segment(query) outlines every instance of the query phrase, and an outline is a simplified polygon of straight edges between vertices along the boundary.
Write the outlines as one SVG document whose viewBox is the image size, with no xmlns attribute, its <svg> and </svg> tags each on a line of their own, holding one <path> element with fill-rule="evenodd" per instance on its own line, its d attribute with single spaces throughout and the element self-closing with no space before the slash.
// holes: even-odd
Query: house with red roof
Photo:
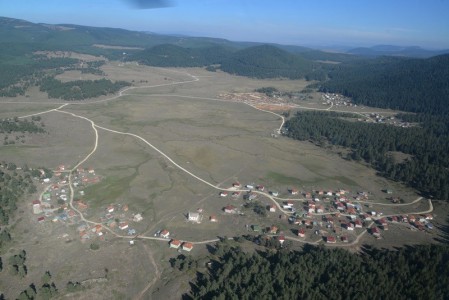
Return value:
<svg viewBox="0 0 449 300">
<path fill-rule="evenodd" d="M 347 214 L 353 215 L 357 215 L 355 214 L 357 213 L 355 208 L 351 207 L 350 206 L 347 210 Z"/>
<path fill-rule="evenodd" d="M 173 239 L 172 239 L 169 244 L 170 246 L 170 248 L 178 249 L 181 245 L 181 242 L 179 240 Z"/>
<path fill-rule="evenodd" d="M 345 209 L 345 205 L 343 203 L 339 202 L 337 202 L 336 205 L 337 210 L 342 211 L 346 210 Z"/>
<path fill-rule="evenodd" d="M 326 242 L 329 243 L 336 243 L 336 238 L 332 236 L 327 236 L 326 238 Z"/>
<path fill-rule="evenodd" d="M 269 228 L 269 232 L 272 234 L 276 234 L 278 230 L 278 227 L 274 226 L 272 226 Z"/>
<path fill-rule="evenodd" d="M 113 205 L 109 205 L 107 208 L 107 211 L 110 213 L 114 212 L 115 208 Z"/>
<path fill-rule="evenodd" d="M 77 202 L 77 205 L 78 209 L 83 210 L 83 209 L 87 209 L 88 206 L 81 200 Z"/>
<path fill-rule="evenodd" d="M 289 191 L 291 195 L 297 195 L 299 193 L 298 189 L 294 188 L 290 188 Z"/>
<path fill-rule="evenodd" d="M 170 233 L 169 232 L 169 231 L 164 229 L 164 231 L 163 229 L 160 233 L 160 236 L 163 238 L 169 238 Z"/>
<path fill-rule="evenodd" d="M 372 219 L 371 215 L 367 213 L 366 213 L 361 216 L 363 220 L 364 219 L 366 221 L 371 221 Z"/>
<path fill-rule="evenodd" d="M 382 218 L 378 220 L 379 224 L 382 226 L 387 226 L 388 224 L 385 218 Z"/>
<path fill-rule="evenodd" d="M 379 238 L 381 234 L 379 228 L 377 227 L 372 227 L 371 230 L 371 234 L 376 237 Z"/>
<path fill-rule="evenodd" d="M 184 242 L 182 245 L 182 250 L 190 252 L 193 248 L 193 244 L 188 242 Z"/>
<path fill-rule="evenodd" d="M 124 222 L 120 222 L 119 225 L 119 229 L 124 230 L 128 228 L 129 226 L 127 222 L 123 221 Z"/>
<path fill-rule="evenodd" d="M 234 205 L 229 205 L 227 206 L 223 208 L 225 209 L 223 209 L 225 213 L 229 213 L 231 214 L 236 213 L 236 207 L 232 206 Z"/>
<path fill-rule="evenodd" d="M 354 224 L 349 222 L 345 224 L 344 225 L 344 226 L 347 230 L 352 231 L 353 231 L 355 226 L 354 225 Z"/>
<path fill-rule="evenodd" d="M 285 242 L 285 236 L 284 235 L 280 235 L 278 238 L 278 242 L 279 241 L 281 245 Z"/>
</svg>

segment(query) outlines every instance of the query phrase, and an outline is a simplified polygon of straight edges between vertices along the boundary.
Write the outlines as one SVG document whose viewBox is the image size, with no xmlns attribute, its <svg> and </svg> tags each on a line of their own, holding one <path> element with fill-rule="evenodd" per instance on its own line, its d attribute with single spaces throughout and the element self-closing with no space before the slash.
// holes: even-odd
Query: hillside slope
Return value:
<svg viewBox="0 0 449 300">
<path fill-rule="evenodd" d="M 353 98 L 354 103 L 377 107 L 397 109 L 406 111 L 428 113 L 440 115 L 449 115 L 449 54 L 424 59 L 403 59 L 382 57 L 374 60 L 367 60 L 345 64 L 336 67 L 330 74 L 330 80 L 320 85 L 320 90 L 326 92 L 337 92 Z"/>
<path fill-rule="evenodd" d="M 232 51 L 220 46 L 215 46 L 200 48 L 184 48 L 179 46 L 168 44 L 163 45 L 159 45 L 142 51 L 130 56 L 128 60 L 134 60 L 147 65 L 163 67 L 200 67 L 219 63 L 231 55 Z"/>
</svg>

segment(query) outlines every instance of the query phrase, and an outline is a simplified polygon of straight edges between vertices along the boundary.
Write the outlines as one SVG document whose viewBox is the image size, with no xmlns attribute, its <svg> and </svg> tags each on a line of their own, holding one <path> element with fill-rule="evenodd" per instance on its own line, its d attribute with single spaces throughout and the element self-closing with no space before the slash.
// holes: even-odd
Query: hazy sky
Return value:
<svg viewBox="0 0 449 300">
<path fill-rule="evenodd" d="M 429 48 L 449 48 L 449 0 L 152 0 L 0 0 L 0 16 L 19 18 L 35 22 L 56 24 L 60 23 L 112 27 L 161 33 L 182 34 L 197 36 L 221 37 L 233 40 L 255 41 L 302 45 L 341 45 L 368 46 L 378 44 L 417 45 Z M 139 9 L 135 3 L 142 2 L 158 4 L 171 1 L 172 6 L 160 8 Z"/>
</svg>

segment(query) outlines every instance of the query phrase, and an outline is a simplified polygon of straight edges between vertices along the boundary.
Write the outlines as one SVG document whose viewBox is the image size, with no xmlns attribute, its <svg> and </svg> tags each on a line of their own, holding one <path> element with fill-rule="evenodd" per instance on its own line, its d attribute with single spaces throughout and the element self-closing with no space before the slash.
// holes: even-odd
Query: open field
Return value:
<svg viewBox="0 0 449 300">
<path fill-rule="evenodd" d="M 407 205 L 419 197 L 415 191 L 375 175 L 375 171 L 359 163 L 343 160 L 335 152 L 283 137 L 274 138 L 270 135 L 278 129 L 282 121 L 280 116 L 259 110 L 246 104 L 219 100 L 217 94 L 234 92 L 250 92 L 257 88 L 271 86 L 287 90 L 302 90 L 308 83 L 304 81 L 272 80 L 255 80 L 197 69 L 181 69 L 171 70 L 111 62 L 102 67 L 108 79 L 134 81 L 134 86 L 150 86 L 125 90 L 122 97 L 106 97 L 70 104 L 41 116 L 48 134 L 34 136 L 24 145 L 0 146 L 2 160 L 33 167 L 44 166 L 53 169 L 63 163 L 68 171 L 84 160 L 81 167 L 94 169 L 100 182 L 74 188 L 66 209 L 76 212 L 71 202 L 81 198 L 89 207 L 80 215 L 91 222 L 90 226 L 102 224 L 105 228 L 106 209 L 111 204 L 117 207 L 112 219 L 126 220 L 136 233 L 126 235 L 126 231 L 111 227 L 101 236 L 91 235 L 90 239 L 82 243 L 76 228 L 83 223 L 77 211 L 73 223 L 47 220 L 37 225 L 36 216 L 32 214 L 30 201 L 22 204 L 14 230 L 16 238 L 10 254 L 24 248 L 29 254 L 30 276 L 5 290 L 5 295 L 16 295 L 20 286 L 24 286 L 29 278 L 38 278 L 48 269 L 54 274 L 57 285 L 63 287 L 68 280 L 76 281 L 104 277 L 107 268 L 108 283 L 94 285 L 81 294 L 73 294 L 70 299 L 107 298 L 111 299 L 148 298 L 156 285 L 152 283 L 168 265 L 167 260 L 179 253 L 174 249 L 168 250 L 168 240 L 155 240 L 154 232 L 164 229 L 170 230 L 170 237 L 186 241 L 200 242 L 251 233 L 249 225 L 259 225 L 263 229 L 273 225 L 293 239 L 299 226 L 288 223 L 286 215 L 280 209 L 263 217 L 244 207 L 243 195 L 220 197 L 220 189 L 229 189 L 236 180 L 243 185 L 263 185 L 271 191 L 280 192 L 279 199 L 260 192 L 256 200 L 265 207 L 274 203 L 283 204 L 281 199 L 296 198 L 298 210 L 302 208 L 304 195 L 293 196 L 287 191 L 293 187 L 302 192 L 343 189 L 352 193 L 363 191 L 369 194 L 369 201 L 363 202 L 362 213 L 371 210 L 381 211 L 386 215 L 405 214 L 429 210 L 428 201 L 417 201 L 410 205 L 392 206 L 383 190 L 389 189 Z M 434 242 L 435 234 L 412 231 L 403 224 L 396 224 L 387 232 L 383 232 L 379 245 L 391 247 L 418 242 Z M 60 101 L 45 100 L 44 94 L 35 93 L 37 105 L 0 103 L 2 117 L 23 116 L 60 107 Z M 187 213 L 201 211 L 203 219 L 200 223 L 187 222 Z M 378 243 L 369 233 L 353 246 Z M 225 213 L 222 208 L 231 204 L 244 215 Z M 445 206 L 437 216 L 436 224 L 445 225 Z M 309 230 L 306 240 L 312 243 L 324 243 Z M 350 242 L 356 241 L 364 229 L 358 229 L 350 234 Z M 197 243 L 192 253 L 206 251 L 205 245 Z M 77 73 L 64 73 L 66 79 L 76 79 Z M 100 250 L 90 250 L 89 245 L 94 242 L 99 244 Z M 144 220 L 132 221 L 135 214 L 141 214 Z M 211 215 L 216 215 L 217 222 L 208 221 Z M 128 243 L 131 239 L 137 240 L 133 246 Z M 342 223 L 346 217 L 342 216 L 337 220 Z M 129 209 L 117 211 L 126 205 Z"/>
<path fill-rule="evenodd" d="M 92 45 L 95 47 L 106 49 L 115 49 L 132 50 L 142 50 L 145 48 L 137 47 L 133 47 L 119 46 L 109 45 L 97 44 Z"/>
<path fill-rule="evenodd" d="M 104 77 L 103 76 L 92 74 L 87 73 L 83 74 L 81 71 L 77 70 L 72 70 L 70 71 L 66 71 L 62 74 L 58 74 L 55 78 L 63 82 L 68 82 L 78 80 L 96 80 L 101 79 Z"/>
</svg>

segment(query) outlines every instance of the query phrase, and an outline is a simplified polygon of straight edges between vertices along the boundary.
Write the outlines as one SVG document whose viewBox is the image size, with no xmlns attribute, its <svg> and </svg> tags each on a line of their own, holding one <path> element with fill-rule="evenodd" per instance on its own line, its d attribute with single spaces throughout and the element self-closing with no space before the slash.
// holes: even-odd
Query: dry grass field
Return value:
<svg viewBox="0 0 449 300">
<path fill-rule="evenodd" d="M 358 163 L 343 160 L 335 152 L 283 137 L 273 138 L 270 134 L 280 127 L 281 120 L 278 116 L 255 109 L 245 104 L 218 100 L 217 95 L 227 92 L 250 92 L 259 87 L 273 86 L 281 90 L 302 90 L 308 83 L 304 81 L 274 80 L 256 80 L 197 69 L 180 69 L 170 70 L 113 62 L 109 62 L 101 68 L 109 79 L 132 81 L 135 86 L 153 86 L 127 90 L 122 97 L 108 101 L 108 97 L 73 103 L 60 109 L 92 120 L 98 126 L 124 133 L 137 135 L 149 142 L 186 170 L 217 187 L 228 188 L 236 181 L 246 184 L 262 184 L 271 190 L 280 191 L 280 197 L 289 197 L 287 190 L 292 186 L 305 191 L 346 189 L 352 191 L 368 191 L 375 202 L 387 202 L 383 189 L 391 188 L 408 203 L 418 197 L 414 191 L 376 175 L 374 170 Z M 190 241 L 202 241 L 224 236 L 236 236 L 248 233 L 247 225 L 256 224 L 264 227 L 275 225 L 285 232 L 290 232 L 291 226 L 276 213 L 269 213 L 267 217 L 261 217 L 242 207 L 243 197 L 219 197 L 219 190 L 200 181 L 177 167 L 164 156 L 136 137 L 107 131 L 97 127 L 99 137 L 97 149 L 82 166 L 94 168 L 101 181 L 85 188 L 84 200 L 90 206 L 84 217 L 97 223 L 109 204 L 128 204 L 130 213 L 142 213 L 143 220 L 133 225 L 139 235 L 152 237 L 156 230 L 169 229 L 171 237 Z M 68 280 L 78 281 L 105 276 L 106 268 L 109 282 L 92 286 L 84 292 L 63 297 L 70 299 L 129 299 L 141 295 L 146 300 L 158 286 L 158 295 L 169 299 L 188 287 L 177 287 L 180 292 L 172 294 L 163 291 L 164 282 L 151 284 L 168 265 L 169 258 L 178 254 L 175 249 L 168 249 L 168 241 L 151 241 L 138 238 L 135 245 L 129 245 L 128 240 L 106 233 L 103 240 L 95 240 L 101 247 L 95 251 L 89 249 L 90 241 L 81 243 L 75 226 L 46 223 L 37 225 L 28 202 L 24 202 L 16 219 L 14 249 L 25 249 L 30 253 L 29 259 L 30 276 L 4 291 L 6 295 L 13 295 L 32 278 L 37 278 L 50 269 L 58 286 L 63 287 Z M 3 160 L 21 165 L 55 167 L 60 164 L 73 167 L 91 152 L 95 144 L 95 132 L 89 121 L 59 112 L 52 112 L 41 115 L 48 134 L 34 136 L 24 145 L 0 146 L 0 154 Z M 13 101 L 30 101 L 36 99 L 36 104 L 9 104 L 0 102 L 0 117 L 22 116 L 59 107 L 59 101 L 45 99 L 45 95 L 33 90 L 30 99 L 24 97 Z M 408 244 L 410 239 L 421 240 L 418 235 L 405 228 L 399 227 L 391 230 L 391 235 L 385 235 L 382 246 Z M 428 209 L 420 202 L 410 207 L 392 208 L 385 209 L 385 213 L 405 213 L 409 211 Z M 202 209 L 203 219 L 199 224 L 187 222 L 186 214 Z M 225 214 L 221 208 L 231 204 L 243 211 L 244 216 Z M 79 74 L 73 71 L 58 75 L 61 80 L 77 79 Z M 258 201 L 264 205 L 273 204 L 269 198 L 260 195 Z M 192 254 L 206 251 L 205 245 L 196 245 Z M 377 243 L 371 236 L 366 235 L 361 243 Z M 218 223 L 209 222 L 209 215 L 217 215 Z M 432 242 L 427 234 L 421 241 Z M 189 74 L 197 77 L 197 82 Z"/>
</svg>

